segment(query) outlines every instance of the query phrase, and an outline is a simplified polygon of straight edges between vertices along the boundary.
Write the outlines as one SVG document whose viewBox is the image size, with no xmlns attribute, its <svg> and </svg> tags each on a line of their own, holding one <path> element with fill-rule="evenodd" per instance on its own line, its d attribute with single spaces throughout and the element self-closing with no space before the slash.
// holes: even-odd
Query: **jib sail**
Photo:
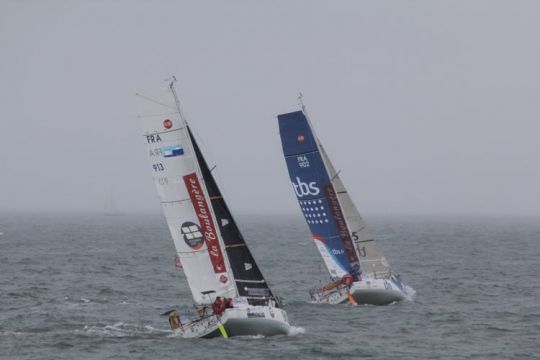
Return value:
<svg viewBox="0 0 540 360">
<path fill-rule="evenodd" d="M 368 232 L 365 224 L 343 183 L 339 175 L 321 144 L 319 143 L 321 153 L 338 196 L 339 201 L 341 205 L 346 218 L 351 237 L 356 247 L 360 262 L 363 274 L 366 275 L 369 273 L 378 278 L 388 278 L 391 274 L 391 269 L 384 256 L 382 251 L 373 238 Z"/>
<path fill-rule="evenodd" d="M 274 299 L 273 295 L 254 259 L 224 199 L 197 143 L 188 127 L 189 134 L 193 142 L 195 152 L 209 196 L 218 224 L 219 230 L 221 234 L 233 273 L 239 295 L 247 298 L 250 303 L 256 303 L 270 299 Z"/>
</svg>

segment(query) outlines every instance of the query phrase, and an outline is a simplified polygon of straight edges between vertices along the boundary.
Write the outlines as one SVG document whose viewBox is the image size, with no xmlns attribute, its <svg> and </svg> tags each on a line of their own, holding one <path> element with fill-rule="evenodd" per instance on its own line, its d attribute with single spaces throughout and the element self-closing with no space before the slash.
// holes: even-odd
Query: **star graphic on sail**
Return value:
<svg viewBox="0 0 540 360">
<path fill-rule="evenodd" d="M 327 209 L 323 200 L 320 199 L 316 200 L 300 200 L 299 202 L 300 206 L 308 224 L 319 225 L 325 224 L 329 223 Z"/>
</svg>

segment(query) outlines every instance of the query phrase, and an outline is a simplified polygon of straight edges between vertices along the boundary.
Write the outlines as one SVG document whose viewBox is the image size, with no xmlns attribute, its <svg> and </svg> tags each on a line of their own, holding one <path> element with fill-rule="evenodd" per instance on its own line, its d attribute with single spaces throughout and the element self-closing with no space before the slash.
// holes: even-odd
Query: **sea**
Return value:
<svg viewBox="0 0 540 360">
<path fill-rule="evenodd" d="M 386 306 L 320 305 L 308 302 L 308 289 L 326 282 L 328 276 L 301 216 L 238 216 L 237 220 L 254 256 L 275 294 L 281 297 L 293 328 L 291 335 L 268 337 L 255 336 L 224 339 L 182 339 L 169 330 L 167 319 L 159 315 L 170 309 L 191 312 L 192 300 L 182 270 L 175 267 L 174 249 L 164 218 L 159 214 L 127 214 L 119 217 L 87 213 L 53 214 L 25 213 L 1 213 L 0 219 L 0 359 L 354 359 L 540 359 L 540 217 L 371 216 L 366 219 L 371 232 L 379 242 L 390 264 L 416 293 L 414 299 Z"/>
</svg>

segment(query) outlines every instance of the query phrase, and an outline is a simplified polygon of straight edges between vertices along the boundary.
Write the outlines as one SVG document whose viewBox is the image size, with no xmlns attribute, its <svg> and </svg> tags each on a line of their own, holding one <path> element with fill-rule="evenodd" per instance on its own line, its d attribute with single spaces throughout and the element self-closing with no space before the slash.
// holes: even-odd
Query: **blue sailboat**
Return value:
<svg viewBox="0 0 540 360">
<path fill-rule="evenodd" d="M 294 192 L 312 236 L 331 277 L 331 282 L 321 288 L 315 288 L 310 291 L 311 300 L 318 303 L 343 303 L 383 305 L 402 300 L 409 296 L 411 290 L 403 284 L 399 275 L 393 271 L 376 242 L 368 233 L 365 224 L 317 136 L 302 104 L 302 110 L 278 115 L 278 120 L 283 151 Z"/>
</svg>

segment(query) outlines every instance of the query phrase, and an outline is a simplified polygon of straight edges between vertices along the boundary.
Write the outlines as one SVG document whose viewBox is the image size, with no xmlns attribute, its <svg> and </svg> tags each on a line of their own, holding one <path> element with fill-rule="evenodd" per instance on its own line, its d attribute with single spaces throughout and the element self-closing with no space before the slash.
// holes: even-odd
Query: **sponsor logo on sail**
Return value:
<svg viewBox="0 0 540 360">
<path fill-rule="evenodd" d="M 184 155 L 184 150 L 182 145 L 175 145 L 173 146 L 169 146 L 161 147 L 160 150 L 163 155 L 163 157 L 167 158 L 179 156 Z"/>
<path fill-rule="evenodd" d="M 184 222 L 181 227 L 181 231 L 184 240 L 187 245 L 193 249 L 197 250 L 201 249 L 204 243 L 204 236 L 201 230 L 200 226 L 192 222 Z"/>
<path fill-rule="evenodd" d="M 305 196 L 310 195 L 315 196 L 320 194 L 320 190 L 317 186 L 316 182 L 305 183 L 298 177 L 296 177 L 296 183 L 292 182 L 297 197 L 301 198 Z"/>
<path fill-rule="evenodd" d="M 354 245 L 349 233 L 345 219 L 334 188 L 331 183 L 325 186 L 325 196 L 328 201 L 330 212 L 335 223 L 344 248 L 344 253 L 351 266 L 351 274 L 356 275 L 360 273 L 360 262 L 354 249 Z"/>
<path fill-rule="evenodd" d="M 297 141 L 301 143 L 304 142 L 305 138 L 304 135 L 298 135 L 297 137 Z"/>
<path fill-rule="evenodd" d="M 167 129 L 169 129 L 173 126 L 173 122 L 169 119 L 165 119 L 163 122 L 163 126 Z"/>
<path fill-rule="evenodd" d="M 161 148 L 157 148 L 153 149 L 150 149 L 149 152 L 150 157 L 158 157 L 162 156 L 162 153 Z"/>
<path fill-rule="evenodd" d="M 199 219 L 201 228 L 213 267 L 215 273 L 221 273 L 226 272 L 226 268 L 224 258 L 220 246 L 217 233 L 208 205 L 197 176 L 195 172 L 190 174 L 183 176 L 184 181 L 198 219 Z"/>
</svg>

